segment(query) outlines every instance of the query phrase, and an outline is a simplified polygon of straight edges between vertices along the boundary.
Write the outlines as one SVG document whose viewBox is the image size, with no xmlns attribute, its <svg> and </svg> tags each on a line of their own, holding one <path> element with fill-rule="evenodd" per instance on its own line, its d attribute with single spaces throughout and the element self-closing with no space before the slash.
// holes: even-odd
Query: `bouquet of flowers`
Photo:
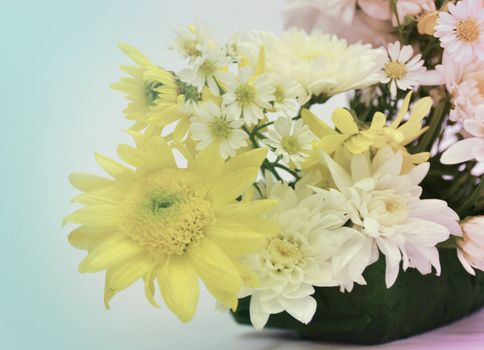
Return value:
<svg viewBox="0 0 484 350">
<path fill-rule="evenodd" d="M 309 34 L 295 27 L 278 36 L 265 32 L 238 33 L 223 43 L 215 41 L 204 26 L 194 25 L 176 30 L 172 46 L 187 62 L 186 68 L 176 73 L 156 65 L 131 45 L 119 45 L 135 64 L 120 67 L 127 75 L 111 87 L 124 93 L 128 102 L 125 115 L 133 123 L 128 132 L 135 142 L 116 148 L 122 163 L 98 154 L 95 159 L 110 177 L 81 173 L 71 174 L 71 183 L 82 192 L 74 201 L 84 206 L 65 218 L 65 223 L 78 224 L 68 237 L 72 245 L 89 252 L 78 268 L 80 272 L 106 272 L 104 299 L 106 308 L 114 296 L 142 278 L 147 300 L 157 308 L 159 297 L 182 322 L 190 322 L 197 308 L 201 281 L 222 309 L 231 310 L 236 320 L 262 330 L 265 326 L 291 329 L 306 337 L 361 343 L 383 342 L 419 333 L 458 319 L 484 305 L 484 275 L 477 270 L 484 270 L 484 188 L 481 180 L 484 158 L 484 5 L 482 0 L 442 1 L 414 0 L 383 1 L 361 0 L 298 0 L 289 2 L 286 13 L 290 26 L 305 23 Z M 348 92 L 349 105 L 338 108 L 329 116 L 318 114 L 318 107 L 342 92 Z M 312 29 L 321 25 L 326 32 L 332 29 L 339 36 Z"/>
</svg>

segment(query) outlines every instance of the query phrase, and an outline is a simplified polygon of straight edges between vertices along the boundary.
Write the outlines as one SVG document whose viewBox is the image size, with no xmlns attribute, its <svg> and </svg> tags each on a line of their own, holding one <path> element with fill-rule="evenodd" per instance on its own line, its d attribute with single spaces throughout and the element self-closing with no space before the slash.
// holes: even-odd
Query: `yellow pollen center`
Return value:
<svg viewBox="0 0 484 350">
<path fill-rule="evenodd" d="M 214 75 L 216 71 L 216 67 L 214 63 L 214 62 L 205 60 L 201 65 L 200 64 L 199 70 L 202 75 L 206 77 L 209 77 Z"/>
<path fill-rule="evenodd" d="M 255 87 L 246 83 L 245 84 L 241 84 L 236 90 L 235 92 L 236 100 L 239 105 L 245 106 L 249 105 L 253 103 L 256 93 Z"/>
<path fill-rule="evenodd" d="M 300 244 L 296 241 L 282 236 L 278 236 L 273 238 L 269 241 L 266 249 L 269 255 L 271 262 L 277 270 L 283 270 L 292 268 L 300 263 L 303 259 L 303 255 L 300 250 Z"/>
<path fill-rule="evenodd" d="M 465 42 L 473 42 L 477 41 L 480 37 L 481 32 L 479 24 L 476 19 L 472 18 L 467 18 L 469 19 L 462 20 L 458 22 L 456 30 L 458 39 Z"/>
<path fill-rule="evenodd" d="M 219 118 L 215 118 L 212 122 L 210 122 L 208 126 L 213 137 L 217 140 L 224 140 L 228 139 L 232 132 L 232 129 L 229 122 L 223 119 Z"/>
<path fill-rule="evenodd" d="M 281 103 L 284 101 L 285 97 L 285 93 L 284 89 L 280 86 L 276 86 L 274 94 L 275 100 L 277 103 Z"/>
<path fill-rule="evenodd" d="M 282 149 L 289 154 L 297 154 L 300 150 L 300 145 L 296 137 L 294 136 L 287 136 L 282 138 L 281 145 Z"/>
<path fill-rule="evenodd" d="M 407 71 L 406 66 L 403 64 L 399 62 L 389 61 L 391 62 L 387 62 L 384 66 L 384 71 L 387 76 L 392 79 L 397 79 L 397 80 L 402 78 L 406 75 Z"/>
<path fill-rule="evenodd" d="M 178 255 L 185 253 L 190 246 L 198 243 L 204 236 L 204 228 L 214 222 L 215 216 L 211 203 L 205 199 L 207 189 L 198 176 L 185 169 L 167 169 L 149 176 L 135 185 L 126 199 L 121 227 L 122 231 L 150 252 L 153 256 Z"/>
</svg>

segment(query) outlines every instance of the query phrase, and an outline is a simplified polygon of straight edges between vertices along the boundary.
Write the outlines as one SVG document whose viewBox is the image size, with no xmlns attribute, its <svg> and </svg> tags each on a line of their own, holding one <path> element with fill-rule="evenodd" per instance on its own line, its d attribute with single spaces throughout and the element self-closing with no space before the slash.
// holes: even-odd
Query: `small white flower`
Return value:
<svg viewBox="0 0 484 350">
<path fill-rule="evenodd" d="M 236 119 L 242 117 L 248 125 L 258 124 L 256 123 L 265 117 L 264 110 L 273 108 L 270 102 L 274 100 L 274 88 L 270 79 L 265 75 L 254 76 L 251 68 L 240 69 L 238 76 L 226 73 L 224 81 L 227 91 L 223 96 L 223 101 L 227 108 L 227 114 Z"/>
<path fill-rule="evenodd" d="M 224 75 L 224 69 L 230 64 L 230 60 L 227 56 L 225 50 L 220 48 L 216 48 L 209 51 L 204 55 L 195 59 L 193 63 L 193 67 L 191 68 L 184 69 L 178 73 L 181 80 L 196 87 L 200 93 L 207 84 L 209 89 L 215 96 L 219 96 L 219 88 L 218 84 Z"/>
<path fill-rule="evenodd" d="M 408 174 L 402 175 L 403 155 L 399 152 L 393 152 L 388 146 L 379 150 L 371 161 L 368 154 L 354 155 L 351 161 L 351 174 L 326 155 L 325 160 L 337 188 L 352 206 L 351 219 L 354 228 L 359 230 L 365 239 L 348 248 L 351 254 L 345 261 L 360 261 L 360 271 L 378 258 L 377 249 L 386 257 L 386 283 L 389 288 L 395 283 L 402 263 L 403 270 L 415 267 L 421 274 L 430 274 L 433 266 L 440 275 L 440 264 L 437 244 L 448 239 L 451 234 L 460 235 L 459 217 L 444 201 L 433 199 L 419 199 L 422 189 L 418 185 L 426 175 L 429 169 L 429 163 L 423 163 L 413 168 Z M 346 256 L 344 250 L 340 256 Z"/>
<path fill-rule="evenodd" d="M 185 28 L 175 28 L 175 32 L 176 36 L 173 46 L 174 49 L 180 53 L 183 57 L 187 58 L 192 61 L 202 56 L 207 52 L 211 41 L 207 33 L 206 29 L 199 25 L 190 25 Z"/>
<path fill-rule="evenodd" d="M 282 157 L 282 160 L 287 164 L 292 163 L 296 168 L 300 168 L 302 162 L 309 156 L 309 152 L 312 148 L 312 141 L 316 139 L 311 132 L 307 125 L 305 125 L 302 119 L 293 122 L 292 118 L 288 117 L 279 117 L 274 123 L 273 127 L 267 133 L 268 139 L 264 140 L 264 143 L 274 148 L 276 155 Z"/>
<path fill-rule="evenodd" d="M 286 79 L 278 78 L 274 84 L 275 91 L 274 92 L 274 108 L 278 111 L 282 112 L 287 116 L 296 116 L 301 106 L 301 102 L 304 102 L 304 91 L 300 84 L 295 81 L 291 79 Z M 303 101 L 300 101 L 301 98 Z"/>
<path fill-rule="evenodd" d="M 243 120 L 236 120 L 232 117 L 225 114 L 223 110 L 213 102 L 209 102 L 197 108 L 195 116 L 191 118 L 191 122 L 190 131 L 193 139 L 198 142 L 196 148 L 200 150 L 204 149 L 214 143 L 218 145 L 221 157 L 225 159 L 236 155 L 236 150 L 247 145 L 246 139 L 249 136 L 239 128 L 243 125 Z"/>
<path fill-rule="evenodd" d="M 316 300 L 311 296 L 315 291 L 314 286 L 335 286 L 330 263 L 327 259 L 327 249 L 332 249 L 323 238 L 329 233 L 340 234 L 344 231 L 353 229 L 343 226 L 348 219 L 346 212 L 339 210 L 319 194 L 314 194 L 312 190 L 308 188 L 306 179 L 302 179 L 294 189 L 285 183 L 275 182 L 270 178 L 266 177 L 266 190 L 265 197 L 279 200 L 279 205 L 269 213 L 270 219 L 280 225 L 282 231 L 277 235 L 268 239 L 265 246 L 261 252 L 250 257 L 249 262 L 258 275 L 260 282 L 260 287 L 251 292 L 250 317 L 252 323 L 257 330 L 263 328 L 271 315 L 286 311 L 297 320 L 306 324 L 310 322 L 314 315 L 317 305 Z"/>
<path fill-rule="evenodd" d="M 424 62 L 421 58 L 421 53 L 413 57 L 414 51 L 412 46 L 408 45 L 401 47 L 400 41 L 398 42 L 388 44 L 388 56 L 383 68 L 383 76 L 380 82 L 383 83 L 390 83 L 390 90 L 392 97 L 396 97 L 397 93 L 397 88 L 401 90 L 407 90 L 412 89 L 420 84 L 420 80 L 422 77 L 422 73 L 427 70 L 424 66 Z"/>
<path fill-rule="evenodd" d="M 462 222 L 463 236 L 462 238 L 458 240 L 458 249 L 457 251 L 458 257 L 464 267 L 470 274 L 475 275 L 474 268 L 484 271 L 484 216 L 477 216 L 468 218 Z"/>
</svg>

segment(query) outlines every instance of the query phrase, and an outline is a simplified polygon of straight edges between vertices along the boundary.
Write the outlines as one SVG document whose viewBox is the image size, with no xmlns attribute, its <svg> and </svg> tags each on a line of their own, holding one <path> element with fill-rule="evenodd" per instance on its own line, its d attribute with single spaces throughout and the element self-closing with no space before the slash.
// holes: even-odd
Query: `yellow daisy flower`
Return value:
<svg viewBox="0 0 484 350">
<path fill-rule="evenodd" d="M 352 115 L 348 110 L 341 108 L 335 110 L 332 117 L 336 130 L 320 119 L 307 109 L 302 112 L 302 117 L 311 130 L 319 139 L 314 142 L 313 149 L 325 151 L 344 167 L 349 167 L 350 160 L 353 155 L 362 153 L 371 149 L 375 150 L 389 145 L 393 150 L 402 152 L 404 156 L 404 172 L 409 171 L 415 164 L 419 164 L 429 159 L 429 152 L 424 152 L 416 154 L 409 154 L 405 147 L 423 134 L 428 128 L 422 128 L 422 121 L 431 109 L 432 101 L 430 97 L 422 98 L 414 104 L 408 120 L 402 124 L 403 118 L 408 112 L 411 95 L 409 92 L 404 100 L 402 107 L 394 121 L 388 125 L 386 116 L 382 113 L 378 112 L 374 115 L 371 123 L 368 127 L 360 128 Z M 313 155 L 304 167 L 312 167 L 317 160 L 317 156 Z"/>
<path fill-rule="evenodd" d="M 184 108 L 188 108 L 199 101 L 201 97 L 196 88 L 179 81 L 174 74 L 163 69 L 155 65 L 137 49 L 126 44 L 119 44 L 120 47 L 138 66 L 121 66 L 121 69 L 129 75 L 129 77 L 123 77 L 118 83 L 112 84 L 112 88 L 124 92 L 129 103 L 125 111 L 127 118 L 136 122 L 132 129 L 138 131 L 144 129 L 148 126 L 158 132 L 165 126 L 175 121 L 180 120 L 179 125 L 186 133 L 189 125 L 187 118 L 187 113 L 184 113 Z M 178 130 L 178 133 L 183 134 L 182 130 Z"/>
<path fill-rule="evenodd" d="M 260 249 L 267 238 L 279 231 L 277 225 L 261 217 L 277 203 L 272 200 L 242 201 L 235 200 L 251 187 L 257 176 L 260 165 L 265 158 L 266 150 L 258 149 L 242 154 L 224 162 L 215 148 L 209 148 L 198 155 L 188 156 L 188 166 L 184 168 L 177 167 L 171 148 L 160 136 L 151 137 L 135 134 L 136 148 L 121 144 L 118 148 L 118 155 L 132 167 L 125 166 L 101 155 L 96 156 L 97 161 L 112 178 L 107 178 L 81 173 L 73 174 L 70 179 L 73 185 L 84 193 L 73 200 L 85 206 L 65 218 L 65 222 L 82 225 L 70 233 L 69 239 L 72 245 L 80 249 L 88 250 L 88 254 L 79 266 L 79 272 L 98 272 L 106 269 L 105 299 L 106 307 L 113 296 L 143 277 L 147 299 L 154 305 L 154 281 L 157 280 L 161 294 L 167 306 L 184 322 L 188 322 L 194 316 L 199 296 L 199 277 L 210 292 L 223 306 L 235 309 L 237 305 L 237 294 L 243 285 L 255 287 L 254 273 L 242 263 L 241 257 Z"/>
</svg>

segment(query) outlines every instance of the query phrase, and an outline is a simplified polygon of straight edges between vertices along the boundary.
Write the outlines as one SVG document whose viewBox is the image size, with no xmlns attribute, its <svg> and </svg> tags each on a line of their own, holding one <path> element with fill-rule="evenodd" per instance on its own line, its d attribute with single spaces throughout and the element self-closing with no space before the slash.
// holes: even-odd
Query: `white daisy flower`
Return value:
<svg viewBox="0 0 484 350">
<path fill-rule="evenodd" d="M 212 93 L 217 97 L 219 94 L 219 88 L 218 84 L 224 75 L 224 71 L 230 63 L 230 59 L 222 48 L 216 48 L 209 51 L 204 55 L 195 59 L 192 68 L 183 69 L 178 75 L 181 80 L 196 87 L 200 93 L 203 89 L 207 85 Z"/>
<path fill-rule="evenodd" d="M 180 53 L 183 57 L 187 58 L 192 61 L 202 56 L 207 52 L 209 47 L 211 44 L 211 39 L 210 39 L 206 29 L 200 25 L 196 25 L 192 24 L 185 28 L 176 28 L 174 29 L 176 36 L 173 44 L 173 48 Z"/>
<path fill-rule="evenodd" d="M 332 231 L 336 234 L 353 229 L 343 226 L 348 219 L 346 212 L 333 209 L 337 207 L 328 202 L 320 195 L 313 193 L 304 178 L 293 190 L 288 184 L 280 182 L 273 182 L 272 178 L 266 177 L 267 189 L 264 197 L 278 199 L 279 205 L 268 215 L 271 220 L 279 224 L 281 230 L 279 234 L 268 239 L 265 246 L 260 252 L 249 257 L 249 262 L 260 279 L 260 287 L 247 293 L 251 296 L 250 311 L 251 322 L 256 329 L 262 329 L 266 324 L 270 315 L 286 311 L 296 319 L 305 324 L 309 323 L 313 317 L 317 307 L 316 300 L 311 296 L 315 291 L 314 286 L 336 286 L 332 274 L 331 265 L 327 260 L 327 253 L 328 245 L 321 238 Z"/>
<path fill-rule="evenodd" d="M 351 161 L 351 174 L 325 154 L 325 160 L 336 186 L 353 208 L 351 214 L 352 227 L 359 230 L 364 240 L 360 241 L 361 249 L 354 245 L 350 246 L 347 252 L 340 252 L 341 260 L 359 262 L 361 271 L 378 258 L 377 249 L 386 257 L 386 282 L 388 288 L 395 284 L 402 263 L 403 270 L 415 267 L 421 274 L 430 274 L 435 267 L 436 274 L 440 275 L 441 269 L 437 244 L 447 240 L 451 234 L 460 235 L 459 217 L 444 201 L 433 199 L 419 199 L 422 189 L 418 185 L 426 175 L 429 169 L 429 163 L 423 163 L 413 168 L 408 174 L 402 175 L 403 155 L 399 152 L 393 152 L 388 146 L 379 150 L 371 161 L 368 154 L 354 155 Z"/>
<path fill-rule="evenodd" d="M 300 119 L 294 122 L 291 117 L 279 117 L 274 123 L 272 128 L 267 131 L 267 138 L 264 143 L 274 148 L 275 155 L 282 157 L 282 160 L 287 164 L 292 163 L 297 168 L 301 168 L 301 163 L 309 156 L 309 152 L 312 148 L 312 143 L 315 139 L 308 126 Z"/>
<path fill-rule="evenodd" d="M 301 85 L 295 81 L 291 79 L 284 79 L 280 78 L 275 81 L 274 86 L 275 89 L 274 94 L 274 108 L 278 111 L 283 113 L 287 116 L 296 116 L 299 111 L 302 102 L 307 98 L 304 93 L 304 89 L 302 89 Z"/>
<path fill-rule="evenodd" d="M 419 85 L 422 74 L 427 70 L 424 66 L 424 62 L 421 58 L 421 53 L 413 57 L 414 51 L 411 45 L 401 46 L 400 42 L 398 42 L 388 44 L 388 56 L 383 68 L 383 76 L 380 82 L 385 84 L 390 83 L 390 90 L 392 97 L 396 97 L 397 93 L 397 88 L 401 90 L 407 90 L 412 89 Z"/>
<path fill-rule="evenodd" d="M 270 79 L 265 75 L 254 76 L 251 68 L 244 68 L 240 70 L 238 75 L 226 74 L 224 80 L 225 86 L 227 90 L 223 97 L 223 101 L 226 106 L 226 113 L 235 119 L 242 117 L 245 121 L 247 125 L 257 124 L 257 122 L 265 117 L 264 110 L 273 108 L 270 102 L 274 100 L 274 88 Z"/>
<path fill-rule="evenodd" d="M 196 115 L 191 118 L 190 132 L 193 140 L 198 141 L 196 148 L 200 150 L 207 148 L 209 145 L 214 144 L 218 145 L 221 157 L 224 159 L 235 156 L 237 149 L 247 146 L 247 140 L 248 135 L 239 128 L 244 124 L 242 120 L 237 120 L 230 116 L 225 114 L 223 110 L 213 102 L 209 102 L 197 108 Z"/>
</svg>

